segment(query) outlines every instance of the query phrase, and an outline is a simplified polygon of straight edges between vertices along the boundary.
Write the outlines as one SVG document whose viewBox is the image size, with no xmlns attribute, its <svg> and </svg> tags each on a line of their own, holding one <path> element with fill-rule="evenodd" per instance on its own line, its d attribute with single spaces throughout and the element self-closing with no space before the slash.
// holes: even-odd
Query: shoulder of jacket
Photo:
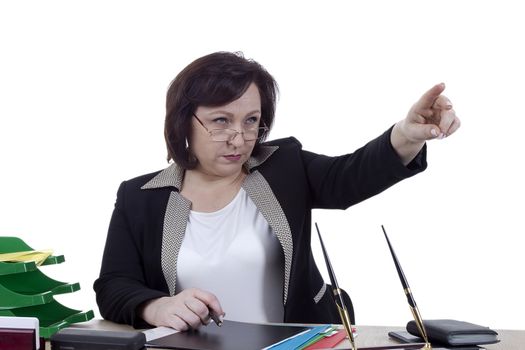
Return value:
<svg viewBox="0 0 525 350">
<path fill-rule="evenodd" d="M 160 173 L 163 170 L 159 170 L 154 172 L 142 175 L 129 179 L 123 182 L 126 183 L 127 188 L 139 189 Z"/>
<path fill-rule="evenodd" d="M 301 149 L 302 145 L 299 140 L 298 141 L 295 137 L 291 136 L 291 137 L 284 138 L 268 141 L 262 144 L 262 145 L 269 146 L 279 146 L 279 148 L 297 148 Z"/>
</svg>

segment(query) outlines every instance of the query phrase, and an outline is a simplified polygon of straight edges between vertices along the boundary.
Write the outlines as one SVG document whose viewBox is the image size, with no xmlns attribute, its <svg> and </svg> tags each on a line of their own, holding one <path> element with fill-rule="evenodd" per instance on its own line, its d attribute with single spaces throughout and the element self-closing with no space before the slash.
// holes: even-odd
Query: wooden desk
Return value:
<svg viewBox="0 0 525 350">
<path fill-rule="evenodd" d="M 393 340 L 388 337 L 388 331 L 405 330 L 405 327 L 364 326 L 357 326 L 358 336 L 356 339 L 356 344 L 359 350 L 359 346 L 368 346 L 388 344 L 400 344 L 394 340 Z M 499 335 L 500 342 L 496 344 L 486 345 L 484 347 L 491 350 L 518 350 L 525 349 L 525 331 L 509 330 L 496 330 Z M 343 346 L 337 348 L 345 348 Z"/>
<path fill-rule="evenodd" d="M 400 344 L 387 336 L 389 331 L 398 330 L 404 330 L 403 327 L 366 326 L 361 326 L 357 325 L 358 335 L 356 342 L 357 347 L 382 345 L 391 344 Z M 521 330 L 496 330 L 499 334 L 500 343 L 485 346 L 487 350 L 520 350 L 525 348 L 525 331 Z M 135 331 L 132 327 L 118 324 L 104 320 L 90 320 L 92 321 L 72 325 L 76 328 L 94 329 L 118 331 Z M 336 348 L 341 349 L 349 349 L 349 342 L 343 342 Z M 52 350 L 48 341 L 46 344 L 46 350 Z"/>
</svg>

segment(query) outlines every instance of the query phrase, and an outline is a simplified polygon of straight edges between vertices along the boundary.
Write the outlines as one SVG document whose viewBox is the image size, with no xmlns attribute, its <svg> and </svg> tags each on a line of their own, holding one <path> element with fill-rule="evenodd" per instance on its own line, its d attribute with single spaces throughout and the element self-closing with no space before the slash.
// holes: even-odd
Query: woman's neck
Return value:
<svg viewBox="0 0 525 350">
<path fill-rule="evenodd" d="M 211 189 L 229 187 L 233 186 L 237 186 L 241 184 L 246 176 L 245 172 L 241 169 L 238 173 L 227 176 L 218 176 L 213 174 L 209 174 L 205 172 L 198 170 L 186 170 L 183 181 L 183 186 L 194 186 L 203 187 Z"/>
<path fill-rule="evenodd" d="M 213 212 L 218 210 L 230 203 L 239 191 L 246 176 L 245 172 L 241 170 L 238 174 L 232 174 L 232 176 L 223 177 L 211 176 L 196 170 L 187 170 L 184 177 L 181 192 L 183 196 L 192 202 L 192 210 L 203 212 Z"/>
</svg>

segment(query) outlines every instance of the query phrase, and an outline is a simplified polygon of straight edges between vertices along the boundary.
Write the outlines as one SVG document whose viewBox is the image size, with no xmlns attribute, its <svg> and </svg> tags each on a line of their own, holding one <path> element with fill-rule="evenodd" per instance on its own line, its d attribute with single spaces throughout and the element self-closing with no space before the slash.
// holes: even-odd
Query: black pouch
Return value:
<svg viewBox="0 0 525 350">
<path fill-rule="evenodd" d="M 146 340 L 145 335 L 141 332 L 106 331 L 74 328 L 65 328 L 51 336 L 51 349 L 56 350 L 140 350 L 144 349 Z"/>
<path fill-rule="evenodd" d="M 423 323 L 427 332 L 428 337 L 430 341 L 453 346 L 490 344 L 499 342 L 498 333 L 487 327 L 462 321 L 447 319 L 439 319 L 437 320 L 424 320 Z M 409 321 L 406 328 L 409 333 L 413 335 L 420 336 L 419 331 L 414 321 Z"/>
</svg>

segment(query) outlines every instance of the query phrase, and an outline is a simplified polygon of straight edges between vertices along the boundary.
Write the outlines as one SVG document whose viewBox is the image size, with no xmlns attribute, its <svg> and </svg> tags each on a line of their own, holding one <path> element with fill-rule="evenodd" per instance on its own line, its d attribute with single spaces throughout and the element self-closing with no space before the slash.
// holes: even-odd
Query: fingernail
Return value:
<svg viewBox="0 0 525 350">
<path fill-rule="evenodd" d="M 440 133 L 439 137 L 437 138 L 441 139 L 445 138 L 446 135 L 444 133 Z"/>
<path fill-rule="evenodd" d="M 439 136 L 438 135 L 437 131 L 435 129 L 431 129 L 431 134 L 435 137 Z"/>
<path fill-rule="evenodd" d="M 219 320 L 222 322 L 220 323 L 224 322 L 224 318 L 225 314 L 223 315 L 219 315 Z"/>
</svg>

